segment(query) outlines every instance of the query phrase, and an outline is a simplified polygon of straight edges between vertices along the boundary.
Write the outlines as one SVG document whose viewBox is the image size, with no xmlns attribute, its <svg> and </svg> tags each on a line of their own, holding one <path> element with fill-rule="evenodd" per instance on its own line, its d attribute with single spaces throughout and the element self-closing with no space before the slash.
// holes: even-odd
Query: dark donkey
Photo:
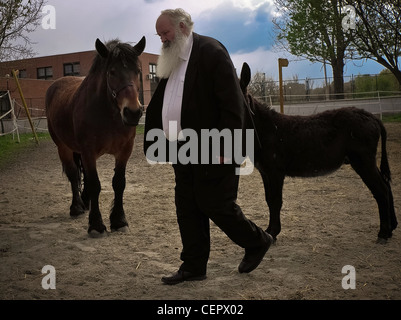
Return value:
<svg viewBox="0 0 401 320">
<path fill-rule="evenodd" d="M 390 184 L 391 178 L 386 149 L 386 131 L 381 121 L 370 113 L 353 107 L 336 109 L 309 116 L 291 116 L 280 114 L 253 98 L 247 91 L 251 76 L 250 68 L 245 62 L 241 72 L 240 84 L 246 100 L 253 114 L 252 117 L 260 143 L 255 143 L 255 166 L 259 171 L 263 179 L 266 200 L 270 213 L 269 225 L 266 231 L 276 239 L 281 230 L 280 213 L 282 202 L 282 190 L 285 176 L 312 177 L 328 174 L 340 168 L 343 163 L 349 163 L 362 179 L 372 193 L 378 204 L 380 220 L 380 230 L 378 234 L 378 242 L 384 242 L 392 236 L 392 231 L 397 227 L 397 221 L 394 209 L 393 198 Z M 378 142 L 381 135 L 382 147 L 380 170 L 376 164 L 376 155 Z M 248 117 L 249 128 L 252 118 Z"/>
<path fill-rule="evenodd" d="M 106 228 L 103 222 L 99 208 L 99 196 L 101 188 L 96 167 L 96 160 L 104 154 L 112 154 L 115 158 L 115 172 L 112 183 L 115 194 L 114 203 L 110 216 L 111 229 L 123 231 L 127 229 L 128 225 L 123 208 L 123 194 L 126 182 L 125 176 L 126 164 L 132 152 L 137 125 L 142 115 L 141 106 L 138 99 L 140 67 L 139 56 L 143 51 L 145 46 L 145 39 L 143 36 L 139 43 L 134 46 L 114 40 L 104 44 L 98 38 L 95 43 L 97 54 L 86 78 L 72 77 L 64 77 L 57 80 L 50 86 L 46 94 L 46 112 L 49 132 L 58 149 L 59 156 L 64 170 L 71 184 L 73 198 L 70 210 L 70 216 L 75 217 L 84 213 L 85 209 L 90 208 L 88 233 L 92 236 L 104 235 Z M 82 170 L 84 178 L 84 189 L 81 195 L 81 182 Z"/>
</svg>

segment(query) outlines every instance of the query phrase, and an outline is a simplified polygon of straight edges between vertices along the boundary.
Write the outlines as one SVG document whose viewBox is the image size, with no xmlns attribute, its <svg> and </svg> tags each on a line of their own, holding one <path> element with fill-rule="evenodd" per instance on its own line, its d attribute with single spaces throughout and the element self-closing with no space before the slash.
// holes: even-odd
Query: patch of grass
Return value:
<svg viewBox="0 0 401 320">
<path fill-rule="evenodd" d="M 0 168 L 11 159 L 14 155 L 30 146 L 36 145 L 36 141 L 32 133 L 26 133 L 24 134 L 20 134 L 20 142 L 18 142 L 17 135 L 14 135 L 14 140 L 12 133 L 4 136 L 0 136 Z M 45 140 L 50 139 L 50 133 L 37 133 L 38 138 L 39 142 Z"/>
<path fill-rule="evenodd" d="M 383 115 L 382 120 L 384 122 L 401 122 L 401 113 L 397 113 L 399 114 Z"/>
<path fill-rule="evenodd" d="M 143 124 L 139 124 L 136 128 L 136 134 L 143 134 L 144 132 L 144 126 Z"/>
</svg>

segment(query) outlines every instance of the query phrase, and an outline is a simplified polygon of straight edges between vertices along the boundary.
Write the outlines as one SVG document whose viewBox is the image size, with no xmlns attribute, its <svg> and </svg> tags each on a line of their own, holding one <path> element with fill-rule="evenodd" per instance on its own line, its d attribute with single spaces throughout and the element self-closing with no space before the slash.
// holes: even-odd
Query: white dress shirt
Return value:
<svg viewBox="0 0 401 320">
<path fill-rule="evenodd" d="M 187 39 L 186 43 L 179 56 L 181 61 L 171 74 L 167 82 L 164 95 L 162 114 L 163 130 L 168 140 L 173 141 L 178 139 L 178 135 L 181 131 L 181 111 L 185 77 L 186 72 L 193 44 L 193 34 L 191 33 Z"/>
</svg>

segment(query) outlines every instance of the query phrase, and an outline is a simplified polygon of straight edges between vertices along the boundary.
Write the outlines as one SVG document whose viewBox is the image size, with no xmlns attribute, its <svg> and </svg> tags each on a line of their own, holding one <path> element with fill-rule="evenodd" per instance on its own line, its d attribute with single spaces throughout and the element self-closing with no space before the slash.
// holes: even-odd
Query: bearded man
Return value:
<svg viewBox="0 0 401 320">
<path fill-rule="evenodd" d="M 181 146 L 184 138 L 179 133 L 184 129 L 193 129 L 200 136 L 202 129 L 233 130 L 243 128 L 245 111 L 244 100 L 236 73 L 229 55 L 224 46 L 216 40 L 193 32 L 193 23 L 190 15 L 182 9 L 163 10 L 156 23 L 156 30 L 163 44 L 157 67 L 157 74 L 161 79 L 146 112 L 144 148 L 145 154 L 154 141 L 146 135 L 153 129 L 163 129 L 168 143 L 174 142 Z M 182 263 L 177 272 L 161 278 L 163 283 L 171 285 L 186 281 L 202 280 L 206 278 L 207 265 L 210 251 L 210 234 L 209 225 L 211 220 L 235 243 L 245 249 L 245 255 L 238 267 L 239 273 L 247 273 L 257 268 L 273 241 L 272 237 L 245 217 L 241 209 L 236 203 L 239 179 L 235 169 L 239 164 L 224 164 L 225 157 L 221 156 L 220 164 L 178 163 L 173 164 L 175 175 L 175 201 L 177 218 L 183 247 L 181 254 Z"/>
</svg>

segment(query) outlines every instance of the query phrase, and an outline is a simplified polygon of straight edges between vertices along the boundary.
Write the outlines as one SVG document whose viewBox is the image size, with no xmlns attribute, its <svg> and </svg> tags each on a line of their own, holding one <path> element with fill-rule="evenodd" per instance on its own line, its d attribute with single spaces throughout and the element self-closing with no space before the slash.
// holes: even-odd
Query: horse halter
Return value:
<svg viewBox="0 0 401 320">
<path fill-rule="evenodd" d="M 117 99 L 119 93 L 127 87 L 130 86 L 134 87 L 134 82 L 132 82 L 132 81 L 124 85 L 123 85 L 117 89 L 113 89 L 110 85 L 109 80 L 109 73 L 107 73 L 106 82 L 107 80 L 107 87 L 110 92 L 113 99 Z"/>
</svg>

